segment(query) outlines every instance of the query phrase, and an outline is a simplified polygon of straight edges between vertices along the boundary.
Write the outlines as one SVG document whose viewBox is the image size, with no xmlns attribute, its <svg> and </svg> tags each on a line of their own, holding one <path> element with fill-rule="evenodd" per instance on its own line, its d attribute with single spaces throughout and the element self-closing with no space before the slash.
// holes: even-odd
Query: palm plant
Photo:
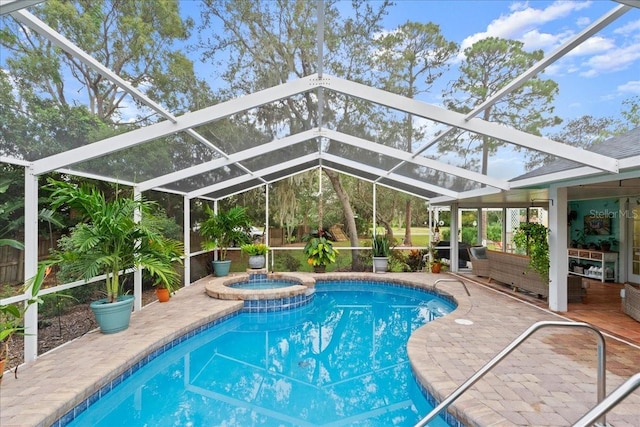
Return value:
<svg viewBox="0 0 640 427">
<path fill-rule="evenodd" d="M 221 211 L 216 213 L 207 205 L 205 205 L 205 211 L 208 217 L 201 223 L 199 232 L 204 239 L 203 248 L 208 250 L 215 249 L 219 249 L 220 253 L 219 261 L 226 261 L 228 248 L 234 244 L 240 245 L 250 243 L 249 232 L 251 225 L 251 221 L 246 212 L 246 208 L 237 206 L 232 208 L 227 211 Z"/>
<path fill-rule="evenodd" d="M 47 187 L 51 192 L 50 198 L 52 207 L 58 209 L 64 206 L 69 207 L 74 215 L 80 222 L 72 228 L 70 234 L 60 239 L 60 250 L 55 253 L 52 261 L 62 264 L 66 272 L 76 277 L 88 280 L 101 274 L 105 274 L 107 302 L 116 302 L 121 293 L 120 276 L 125 269 L 132 268 L 144 268 L 159 282 L 177 285 L 181 278 L 172 264 L 183 255 L 182 244 L 164 237 L 151 220 L 144 219 L 152 217 L 152 212 L 158 207 L 154 202 L 138 199 L 117 196 L 112 200 L 107 200 L 105 194 L 86 184 L 78 186 L 65 182 L 50 180 Z M 137 215 L 141 216 L 141 221 L 136 220 Z"/>
</svg>

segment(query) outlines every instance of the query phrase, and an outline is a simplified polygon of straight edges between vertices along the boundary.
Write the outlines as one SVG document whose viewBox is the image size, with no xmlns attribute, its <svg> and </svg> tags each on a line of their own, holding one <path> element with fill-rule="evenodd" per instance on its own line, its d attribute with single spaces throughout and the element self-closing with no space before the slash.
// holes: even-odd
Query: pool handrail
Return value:
<svg viewBox="0 0 640 427">
<path fill-rule="evenodd" d="M 461 283 L 465 290 L 468 296 L 471 296 L 469 291 L 465 283 L 460 279 L 439 279 L 435 281 L 433 285 L 434 290 L 435 290 L 438 283 L 445 282 L 457 282 Z"/>
<path fill-rule="evenodd" d="M 533 324 L 499 353 L 495 356 L 461 385 L 429 413 L 417 423 L 413 427 L 422 427 L 437 416 L 480 379 L 535 332 L 542 328 L 556 326 L 554 327 L 586 328 L 594 332 L 598 341 L 598 346 L 597 350 L 598 358 L 597 383 L 597 400 L 600 404 L 605 400 L 606 392 L 606 373 L 605 369 L 606 347 L 604 337 L 600 331 L 592 325 L 582 322 L 554 321 L 541 321 Z M 606 425 L 604 412 L 600 417 L 598 422 L 602 425 Z"/>
<path fill-rule="evenodd" d="M 581 418 L 573 424 L 573 427 L 587 427 L 595 424 L 598 419 L 602 417 L 610 410 L 623 400 L 640 386 L 640 372 L 631 377 L 617 388 L 608 396 L 589 411 Z"/>
</svg>

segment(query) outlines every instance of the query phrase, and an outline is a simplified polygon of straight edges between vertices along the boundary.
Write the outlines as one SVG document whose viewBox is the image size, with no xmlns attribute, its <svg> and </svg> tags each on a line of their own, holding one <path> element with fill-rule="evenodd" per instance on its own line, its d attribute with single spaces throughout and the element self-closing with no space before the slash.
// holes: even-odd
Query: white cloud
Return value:
<svg viewBox="0 0 640 427">
<path fill-rule="evenodd" d="M 523 34 L 519 39 L 524 43 L 527 50 L 535 50 L 540 49 L 544 51 L 548 51 L 559 45 L 565 40 L 573 36 L 573 31 L 566 31 L 558 34 L 542 33 L 535 29 Z"/>
<path fill-rule="evenodd" d="M 524 35 L 536 31 L 539 26 L 545 23 L 555 21 L 566 16 L 572 12 L 583 9 L 590 6 L 591 2 L 577 2 L 557 1 L 543 9 L 537 9 L 533 8 L 527 3 L 517 3 L 511 7 L 512 14 L 507 15 L 503 15 L 491 22 L 488 26 L 486 31 L 474 34 L 464 39 L 461 45 L 461 51 L 478 41 L 490 37 L 496 37 L 514 39 L 521 39 Z M 554 36 L 550 34 L 545 36 L 548 41 Z"/>
<path fill-rule="evenodd" d="M 588 17 L 581 17 L 576 20 L 576 24 L 581 27 L 585 27 L 591 23 L 592 22 L 590 18 Z"/>
<path fill-rule="evenodd" d="M 634 44 L 629 46 L 610 49 L 605 53 L 591 57 L 583 65 L 588 69 L 580 74 L 586 77 L 593 77 L 601 74 L 624 70 L 629 68 L 633 63 L 640 60 L 640 44 Z"/>
<path fill-rule="evenodd" d="M 636 94 L 640 95 L 640 80 L 637 80 L 633 81 L 629 81 L 626 83 L 618 86 L 617 88 L 618 92 L 626 94 Z"/>
<path fill-rule="evenodd" d="M 572 50 L 567 54 L 568 57 L 573 56 L 578 56 L 591 55 L 596 54 L 602 52 L 606 52 L 616 48 L 616 44 L 614 40 L 600 36 L 592 36 Z"/>
<path fill-rule="evenodd" d="M 613 31 L 615 34 L 626 35 L 632 34 L 640 32 L 640 20 L 636 20 L 628 23 L 622 27 L 618 28 Z"/>
</svg>

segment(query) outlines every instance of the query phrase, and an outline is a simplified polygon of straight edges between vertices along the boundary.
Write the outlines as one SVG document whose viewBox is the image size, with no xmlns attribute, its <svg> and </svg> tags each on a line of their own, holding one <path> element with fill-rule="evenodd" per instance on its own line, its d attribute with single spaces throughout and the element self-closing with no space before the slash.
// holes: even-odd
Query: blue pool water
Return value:
<svg viewBox="0 0 640 427">
<path fill-rule="evenodd" d="M 214 326 L 175 346 L 143 366 L 98 400 L 68 425 L 77 426 L 393 426 L 412 426 L 431 409 L 411 373 L 406 351 L 406 343 L 412 331 L 430 320 L 450 312 L 454 304 L 422 291 L 371 283 L 320 283 L 316 285 L 316 296 L 309 305 L 286 312 L 241 314 Z M 443 420 L 437 420 L 431 426 L 447 426 Z"/>
<path fill-rule="evenodd" d="M 277 289 L 278 288 L 287 287 L 295 285 L 300 283 L 290 280 L 268 279 L 264 279 L 260 280 L 251 280 L 240 282 L 234 283 L 228 286 L 233 288 L 255 290 Z"/>
</svg>

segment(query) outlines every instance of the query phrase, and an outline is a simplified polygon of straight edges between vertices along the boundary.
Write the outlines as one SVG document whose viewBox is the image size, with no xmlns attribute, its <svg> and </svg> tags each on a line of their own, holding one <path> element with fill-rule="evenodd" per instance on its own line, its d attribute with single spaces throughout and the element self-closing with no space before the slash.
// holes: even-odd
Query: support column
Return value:
<svg viewBox="0 0 640 427">
<path fill-rule="evenodd" d="M 566 251 L 568 246 L 567 231 L 567 188 L 563 187 L 551 186 L 549 190 L 549 227 L 550 231 L 549 236 L 549 249 L 550 267 L 549 276 L 550 280 L 548 301 L 550 310 L 563 312 L 567 310 L 567 301 L 568 297 L 567 286 L 568 264 Z"/>
<path fill-rule="evenodd" d="M 507 251 L 507 208 L 502 208 L 501 214 L 502 222 L 501 240 L 502 244 L 502 251 L 505 252 Z"/>
<path fill-rule="evenodd" d="M 134 268 L 134 311 L 140 311 L 142 308 L 142 268 Z M 135 200 L 140 200 L 142 196 L 138 186 L 133 187 L 133 196 Z M 139 223 L 142 219 L 140 210 L 136 208 L 134 215 L 134 219 L 136 223 Z M 140 246 L 140 242 L 136 241 L 134 246 L 139 247 Z"/>
<path fill-rule="evenodd" d="M 269 244 L 269 239 L 270 235 L 269 230 L 270 225 L 269 220 L 269 210 L 270 190 L 269 185 L 265 183 L 265 226 L 263 236 L 264 243 L 268 246 Z M 269 267 L 268 266 L 271 260 L 271 271 L 273 272 L 275 269 L 273 251 L 270 255 L 268 251 L 266 255 L 265 266 Z M 282 243 L 285 244 L 285 242 Z"/>
<path fill-rule="evenodd" d="M 476 244 L 482 245 L 485 235 L 486 235 L 485 230 L 485 226 L 486 210 L 483 208 L 478 208 L 476 216 L 477 218 L 476 225 L 477 223 L 477 231 Z"/>
<path fill-rule="evenodd" d="M 191 236 L 190 201 L 191 199 L 185 195 L 183 198 L 183 235 L 184 255 L 185 253 L 183 269 L 184 273 L 183 283 L 185 287 L 191 284 L 190 268 L 191 262 L 191 245 L 190 241 Z"/>
<path fill-rule="evenodd" d="M 377 222 L 376 220 L 377 208 L 376 204 L 377 200 L 377 187 L 376 183 L 373 183 L 372 194 L 372 205 L 373 209 L 372 216 L 372 224 L 373 228 L 372 233 L 372 239 L 376 237 L 375 236 L 377 231 Z M 372 272 L 375 273 L 376 271 L 375 267 L 375 263 L 372 262 Z"/>
<path fill-rule="evenodd" d="M 450 215 L 451 219 L 450 230 L 450 265 L 449 267 L 451 272 L 458 272 L 458 232 L 459 228 L 458 217 L 458 211 L 459 211 L 457 202 L 451 205 L 451 210 Z"/>
<path fill-rule="evenodd" d="M 38 177 L 33 174 L 31 167 L 25 168 L 25 181 L 24 228 L 25 232 L 24 239 L 25 252 L 24 261 L 24 277 L 27 279 L 34 277 L 37 271 L 38 255 Z M 25 314 L 24 319 L 25 334 L 24 339 L 24 358 L 25 362 L 30 362 L 36 360 L 37 356 L 38 332 L 38 304 L 31 304 Z M 31 290 L 26 290 L 27 295 L 31 295 Z"/>
</svg>

